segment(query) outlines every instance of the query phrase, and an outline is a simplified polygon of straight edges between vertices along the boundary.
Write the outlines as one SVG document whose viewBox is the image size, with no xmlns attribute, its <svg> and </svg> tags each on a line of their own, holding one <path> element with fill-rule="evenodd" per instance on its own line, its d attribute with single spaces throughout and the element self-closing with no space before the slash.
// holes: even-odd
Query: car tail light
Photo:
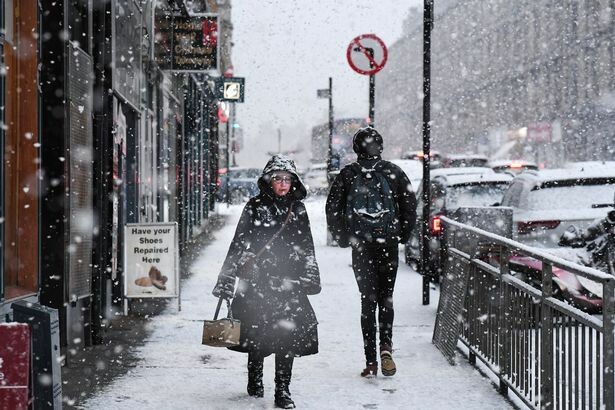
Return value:
<svg viewBox="0 0 615 410">
<path fill-rule="evenodd" d="M 561 221 L 555 220 L 548 221 L 537 221 L 517 222 L 517 229 L 519 234 L 527 234 L 537 230 L 548 230 L 557 228 L 561 223 Z"/>
<path fill-rule="evenodd" d="M 430 231 L 432 236 L 437 236 L 441 234 L 442 230 L 442 226 L 441 215 L 435 215 L 431 217 L 430 222 Z"/>
</svg>

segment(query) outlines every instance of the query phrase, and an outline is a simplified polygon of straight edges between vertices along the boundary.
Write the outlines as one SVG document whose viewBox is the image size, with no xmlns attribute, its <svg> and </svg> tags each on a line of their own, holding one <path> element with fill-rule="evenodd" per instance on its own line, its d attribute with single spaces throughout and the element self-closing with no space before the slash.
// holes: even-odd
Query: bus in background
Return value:
<svg viewBox="0 0 615 410">
<path fill-rule="evenodd" d="M 338 170 L 355 161 L 356 157 L 352 147 L 352 139 L 357 130 L 368 125 L 367 120 L 363 118 L 343 118 L 334 121 L 332 145 L 333 153 L 333 166 L 334 170 Z M 327 163 L 328 158 L 329 132 L 329 122 L 312 127 L 312 142 L 311 146 L 312 158 L 312 163 Z"/>
</svg>

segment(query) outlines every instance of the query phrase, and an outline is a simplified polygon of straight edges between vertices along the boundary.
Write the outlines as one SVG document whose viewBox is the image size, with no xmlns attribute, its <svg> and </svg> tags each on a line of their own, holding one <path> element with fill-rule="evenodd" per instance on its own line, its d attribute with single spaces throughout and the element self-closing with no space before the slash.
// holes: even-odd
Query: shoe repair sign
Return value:
<svg viewBox="0 0 615 410">
<path fill-rule="evenodd" d="M 143 224 L 126 224 L 124 230 L 124 267 L 125 297 L 130 298 L 169 297 L 179 297 L 179 265 L 177 227 L 177 223 L 145 223 Z"/>
</svg>

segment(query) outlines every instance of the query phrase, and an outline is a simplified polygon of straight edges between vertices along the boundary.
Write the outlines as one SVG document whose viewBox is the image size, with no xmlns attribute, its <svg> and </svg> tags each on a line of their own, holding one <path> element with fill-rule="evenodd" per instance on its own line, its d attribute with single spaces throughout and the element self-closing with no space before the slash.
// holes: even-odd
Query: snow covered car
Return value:
<svg viewBox="0 0 615 410">
<path fill-rule="evenodd" d="M 462 168 L 443 168 L 431 171 L 430 177 L 431 181 L 431 196 L 429 245 L 431 250 L 429 271 L 433 276 L 438 277 L 442 269 L 442 240 L 441 217 L 452 214 L 455 210 L 461 207 L 469 207 L 490 206 L 498 204 L 513 178 L 509 174 L 497 173 L 490 168 L 474 167 Z M 422 219 L 422 209 L 420 205 L 417 209 L 417 218 L 416 227 L 409 241 L 405 246 L 405 260 L 410 265 L 418 265 L 421 255 L 422 241 L 420 240 Z M 422 183 L 417 192 L 417 199 L 420 200 L 423 189 Z"/>
<path fill-rule="evenodd" d="M 226 200 L 228 191 L 230 198 L 230 202 L 236 204 L 240 203 L 246 200 L 250 197 L 257 195 L 259 191 L 257 184 L 257 181 L 261 173 L 261 169 L 255 168 L 233 167 L 230 170 L 230 178 L 228 181 L 228 189 L 227 186 L 227 180 L 228 176 L 225 168 L 220 169 L 220 175 L 218 181 L 218 200 L 222 202 Z"/>
<path fill-rule="evenodd" d="M 329 187 L 327 177 L 327 163 L 320 163 L 318 164 L 313 164 L 308 170 L 303 177 L 303 181 L 307 188 L 309 193 L 316 195 L 323 195 L 327 193 Z"/>
<path fill-rule="evenodd" d="M 604 216 L 613 205 L 613 194 L 615 190 L 615 168 L 580 168 L 573 167 L 568 168 L 533 171 L 527 171 L 518 175 L 504 195 L 501 205 L 513 208 L 513 239 L 531 246 L 546 248 L 556 248 L 558 240 L 567 228 L 571 225 L 583 230 L 593 221 Z"/>
<path fill-rule="evenodd" d="M 421 161 L 408 159 L 392 159 L 391 162 L 396 165 L 402 169 L 409 179 L 413 189 L 415 193 L 416 192 L 422 180 L 423 170 L 423 164 Z"/>
<path fill-rule="evenodd" d="M 552 269 L 553 279 L 553 291 L 555 297 L 567 301 L 574 306 L 589 313 L 597 313 L 601 312 L 603 303 L 602 294 L 602 286 L 598 283 L 553 265 Z M 514 255 L 510 257 L 509 266 L 510 270 L 530 284 L 539 289 L 542 287 L 542 261 L 526 256 Z"/>
<path fill-rule="evenodd" d="M 456 167 L 488 167 L 488 159 L 486 156 L 477 154 L 450 154 L 446 155 L 442 162 L 443 167 L 455 168 Z"/>
</svg>

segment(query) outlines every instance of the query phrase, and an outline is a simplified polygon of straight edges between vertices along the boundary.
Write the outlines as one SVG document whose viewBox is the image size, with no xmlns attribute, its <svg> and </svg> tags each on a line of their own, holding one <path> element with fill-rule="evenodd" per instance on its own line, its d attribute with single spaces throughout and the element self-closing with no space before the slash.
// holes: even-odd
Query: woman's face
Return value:
<svg viewBox="0 0 615 410">
<path fill-rule="evenodd" d="M 285 196 L 290 191 L 292 184 L 292 176 L 289 172 L 280 171 L 273 173 L 271 180 L 271 185 L 274 193 L 278 196 Z"/>
</svg>

